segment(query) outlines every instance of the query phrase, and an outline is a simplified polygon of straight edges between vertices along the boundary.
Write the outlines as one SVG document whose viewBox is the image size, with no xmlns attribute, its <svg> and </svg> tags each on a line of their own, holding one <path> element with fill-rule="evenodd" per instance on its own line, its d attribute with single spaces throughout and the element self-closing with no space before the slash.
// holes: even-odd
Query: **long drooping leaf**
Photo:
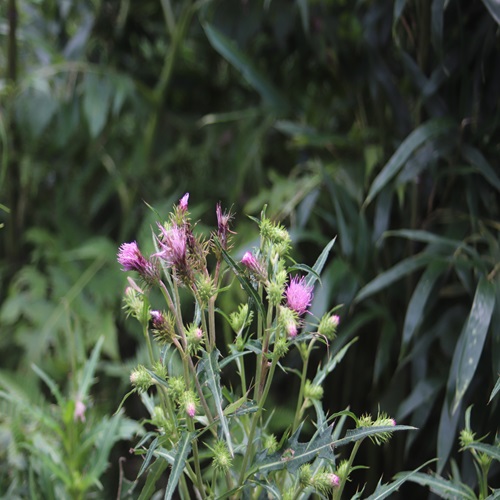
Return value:
<svg viewBox="0 0 500 500">
<path fill-rule="evenodd" d="M 484 343 L 489 326 L 495 303 L 495 286 L 484 277 L 479 281 L 468 320 L 464 331 L 465 339 L 460 359 L 453 406 L 453 412 L 455 411 L 463 397 L 475 373 L 483 348 Z"/>
<path fill-rule="evenodd" d="M 406 348 L 420 324 L 424 316 L 424 310 L 430 295 L 437 281 L 447 267 L 445 263 L 435 260 L 429 265 L 421 277 L 413 293 L 407 308 L 404 324 L 402 339 L 401 354 L 404 355 Z"/>
<path fill-rule="evenodd" d="M 466 485 L 458 483 L 458 484 L 443 478 L 440 476 L 436 476 L 417 472 L 406 479 L 407 481 L 414 482 L 423 486 L 429 487 L 431 491 L 438 494 L 442 498 L 468 500 L 466 499 L 475 500 L 476 498 L 474 492 Z"/>
<path fill-rule="evenodd" d="M 496 0 L 482 0 L 484 4 L 495 21 L 500 25 L 500 3 Z"/>
<path fill-rule="evenodd" d="M 371 186 L 364 204 L 368 205 L 374 198 L 390 181 L 401 169 L 412 155 L 414 151 L 431 138 L 437 137 L 451 131 L 454 124 L 449 119 L 435 118 L 423 124 L 412 132 L 401 144 L 388 162 L 374 180 Z"/>
<path fill-rule="evenodd" d="M 226 442 L 231 455 L 233 455 L 233 447 L 227 419 L 222 407 L 222 397 L 220 375 L 220 369 L 218 361 L 220 353 L 216 348 L 210 353 L 204 351 L 198 368 L 198 372 L 201 376 L 203 381 L 207 384 L 210 390 L 219 419 Z"/>
<path fill-rule="evenodd" d="M 203 28 L 212 47 L 225 59 L 238 70 L 247 81 L 261 96 L 266 103 L 279 111 L 286 110 L 288 106 L 285 99 L 281 94 L 265 76 L 264 74 L 260 73 L 246 55 L 240 51 L 238 47 L 228 38 L 209 23 L 203 22 Z"/>
<path fill-rule="evenodd" d="M 461 151 L 465 159 L 474 166 L 475 166 L 484 178 L 494 187 L 500 192 L 500 179 L 497 174 L 493 168 L 488 162 L 481 152 L 477 149 L 469 145 L 462 145 Z M 500 4 L 497 2 L 499 12 L 500 14 Z"/>
<path fill-rule="evenodd" d="M 181 436 L 176 448 L 175 455 L 175 460 L 171 470 L 169 478 L 164 497 L 165 500 L 170 500 L 174 494 L 180 477 L 183 472 L 188 455 L 191 450 L 191 441 L 194 435 L 193 433 L 188 432 L 184 432 Z"/>
<path fill-rule="evenodd" d="M 313 266 L 312 271 L 310 271 L 306 278 L 306 282 L 308 286 L 312 286 L 318 278 L 320 276 L 329 254 L 336 240 L 335 236 L 325 247 L 318 258 Z"/>
<path fill-rule="evenodd" d="M 403 260 L 388 270 L 383 272 L 361 289 L 355 297 L 355 302 L 359 302 L 387 287 L 396 281 L 424 266 L 431 260 L 431 256 L 424 253 L 421 253 Z"/>
</svg>

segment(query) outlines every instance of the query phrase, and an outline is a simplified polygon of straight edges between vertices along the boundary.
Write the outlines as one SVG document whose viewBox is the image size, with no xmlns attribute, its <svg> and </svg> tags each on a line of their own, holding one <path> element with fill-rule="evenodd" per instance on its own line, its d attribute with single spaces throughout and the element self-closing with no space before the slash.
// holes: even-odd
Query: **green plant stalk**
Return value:
<svg viewBox="0 0 500 500">
<path fill-rule="evenodd" d="M 195 437 L 192 441 L 193 456 L 193 460 L 195 469 L 196 479 L 196 484 L 199 492 L 202 498 L 206 498 L 205 491 L 201 471 L 200 464 L 198 446 L 197 440 Z M 189 431 L 194 433 L 195 429 L 194 423 L 189 416 L 187 419 L 187 424 Z"/>
<path fill-rule="evenodd" d="M 351 452 L 349 459 L 347 470 L 348 471 L 346 477 L 341 479 L 341 482 L 338 488 L 334 492 L 332 496 L 332 500 L 339 500 L 342 498 L 342 494 L 353 464 L 355 457 L 360 446 L 364 439 L 360 439 L 362 440 L 356 441 Z"/>
<path fill-rule="evenodd" d="M 209 341 L 207 346 L 208 348 L 208 353 L 212 352 L 216 344 L 215 313 L 215 304 L 216 296 L 209 298 L 208 307 L 209 331 Z"/>
<path fill-rule="evenodd" d="M 300 349 L 299 350 L 303 363 L 300 386 L 295 415 L 294 419 L 293 424 L 292 432 L 294 432 L 298 427 L 301 414 L 301 410 L 303 405 L 304 392 L 305 382 L 307 377 L 308 363 L 312 349 L 315 339 L 312 339 L 308 347 L 307 353 L 304 355 Z"/>
</svg>

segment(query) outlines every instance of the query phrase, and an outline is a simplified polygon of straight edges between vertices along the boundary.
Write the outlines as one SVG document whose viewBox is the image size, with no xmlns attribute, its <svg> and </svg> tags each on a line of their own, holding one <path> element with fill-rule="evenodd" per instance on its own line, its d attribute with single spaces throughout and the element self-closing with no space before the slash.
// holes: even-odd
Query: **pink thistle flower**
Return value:
<svg viewBox="0 0 500 500">
<path fill-rule="evenodd" d="M 218 236 L 221 242 L 222 248 L 227 249 L 228 233 L 235 234 L 234 232 L 229 229 L 229 224 L 233 216 L 230 211 L 225 211 L 223 214 L 220 202 L 216 204 L 216 212 L 218 228 Z"/>
<path fill-rule="evenodd" d="M 293 277 L 290 282 L 285 291 L 286 300 L 289 307 L 300 315 L 303 315 L 311 304 L 313 295 L 312 293 L 313 287 L 306 284 L 304 276 L 300 278 Z"/>
<path fill-rule="evenodd" d="M 153 254 L 164 260 L 168 265 L 172 266 L 183 267 L 186 263 L 186 248 L 187 238 L 184 230 L 175 225 L 168 229 L 159 224 L 158 225 L 162 234 L 162 238 L 157 240 L 162 250 L 156 254 Z"/>
<path fill-rule="evenodd" d="M 186 212 L 188 208 L 189 193 L 186 193 L 179 201 L 179 209 L 184 212 Z"/>
<path fill-rule="evenodd" d="M 123 271 L 136 271 L 148 283 L 153 283 L 157 281 L 159 277 L 158 270 L 156 266 L 142 255 L 136 242 L 135 241 L 130 243 L 124 243 L 120 246 L 117 259 L 122 268 Z"/>
<path fill-rule="evenodd" d="M 257 279 L 264 280 L 266 279 L 265 272 L 262 265 L 254 255 L 250 251 L 246 251 L 241 260 L 241 264 L 247 268 L 254 274 Z"/>
<path fill-rule="evenodd" d="M 186 412 L 188 416 L 192 418 L 195 416 L 196 412 L 196 406 L 194 402 L 187 402 L 186 405 Z"/>
<path fill-rule="evenodd" d="M 86 408 L 85 404 L 80 400 L 77 400 L 75 403 L 74 415 L 73 416 L 74 421 L 80 420 L 83 424 L 86 420 L 85 414 Z"/>
<path fill-rule="evenodd" d="M 335 474 L 331 473 L 333 474 L 329 474 L 329 479 L 332 487 L 336 487 L 339 486 L 340 482 L 340 481 L 339 477 Z"/>
</svg>

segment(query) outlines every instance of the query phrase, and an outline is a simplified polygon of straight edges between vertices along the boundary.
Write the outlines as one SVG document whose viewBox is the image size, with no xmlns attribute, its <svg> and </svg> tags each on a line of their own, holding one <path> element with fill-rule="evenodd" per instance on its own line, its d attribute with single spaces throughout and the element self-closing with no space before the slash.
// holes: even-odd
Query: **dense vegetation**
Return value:
<svg viewBox="0 0 500 500">
<path fill-rule="evenodd" d="M 0 4 L 0 93 L 1 195 L 0 314 L 1 459 L 0 490 L 15 499 L 36 486 L 44 499 L 52 487 L 50 459 L 56 464 L 74 458 L 74 471 L 86 460 L 94 460 L 88 488 L 100 478 L 110 498 L 117 494 L 119 457 L 127 455 L 126 478 L 133 480 L 139 466 L 127 454 L 142 411 L 138 400 L 126 400 L 126 417 L 111 417 L 129 388 L 129 370 L 147 356 L 138 334 L 120 309 L 126 280 L 115 259 L 120 243 L 135 240 L 153 249 L 149 232 L 155 216 L 148 205 L 164 216 L 187 190 L 193 219 L 204 219 L 198 228 L 207 233 L 216 225 L 215 205 L 219 200 L 237 213 L 234 229 L 246 243 L 234 251 L 242 254 L 258 235 L 246 214 L 256 216 L 267 203 L 267 215 L 286 224 L 296 245 L 296 258 L 311 265 L 327 242 L 339 235 L 312 305 L 318 315 L 341 303 L 338 347 L 358 338 L 331 380 L 325 383 L 324 407 L 331 413 L 350 407 L 356 413 L 386 411 L 399 422 L 420 428 L 417 433 L 395 435 L 390 446 L 361 457 L 371 469 L 358 471 L 356 481 L 371 484 L 439 457 L 433 469 L 443 474 L 459 471 L 474 489 L 473 465 L 459 453 L 458 435 L 471 404 L 471 428 L 492 443 L 498 430 L 498 400 L 489 398 L 500 373 L 500 8 L 494 0 L 345 1 L 341 0 L 85 1 L 81 2 L 9 0 Z M 78 438 L 88 446 L 78 455 L 76 442 L 54 428 L 71 429 L 78 396 L 91 396 L 87 433 Z M 284 415 L 288 412 L 286 393 L 291 382 L 283 375 L 269 396 Z M 112 439 L 97 451 L 93 444 L 104 426 Z M 62 391 L 47 390 L 47 375 Z M 62 477 L 55 496 L 66 487 Z"/>
</svg>

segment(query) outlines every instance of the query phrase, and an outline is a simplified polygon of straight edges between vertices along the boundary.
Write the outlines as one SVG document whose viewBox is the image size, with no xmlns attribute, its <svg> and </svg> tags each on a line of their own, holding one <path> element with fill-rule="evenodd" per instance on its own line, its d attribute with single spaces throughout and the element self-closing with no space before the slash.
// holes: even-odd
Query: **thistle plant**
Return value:
<svg viewBox="0 0 500 500">
<path fill-rule="evenodd" d="M 156 490 L 155 482 L 165 473 L 168 477 L 164 498 L 172 498 L 175 492 L 182 498 L 258 498 L 263 494 L 270 498 L 340 497 L 356 466 L 353 461 L 364 438 L 370 438 L 376 445 L 387 441 L 393 432 L 411 428 L 398 425 L 385 414 L 358 417 L 346 409 L 328 416 L 322 405 L 323 383 L 351 345 L 335 346 L 340 319 L 335 308 L 317 319 L 310 311 L 316 285 L 335 239 L 328 244 L 312 267 L 294 263 L 290 256 L 291 238 L 285 228 L 262 213 L 260 219 L 254 219 L 260 229 L 260 246 L 245 251 L 241 260 L 230 256 L 235 234 L 229 227 L 234 215 L 217 204 L 217 229 L 206 239 L 197 234 L 191 221 L 187 193 L 174 208 L 166 221 L 158 221 L 153 237 L 156 250 L 148 258 L 142 254 L 136 242 L 123 244 L 118 251 L 118 260 L 124 271 L 136 273 L 136 280 L 130 277 L 124 300 L 125 311 L 141 324 L 150 364 L 137 366 L 129 377 L 134 391 L 139 393 L 150 414 L 150 430 L 135 447 L 135 452 L 145 457 L 139 475 L 149 471 L 141 498 L 149 498 Z M 284 370 L 289 377 L 298 376 L 293 418 L 278 425 L 269 396 L 277 370 Z M 243 289 L 247 298 L 232 311 L 223 311 L 216 306 L 218 299 L 234 283 Z M 311 353 L 323 347 L 324 359 L 311 379 Z M 152 289 L 159 289 L 164 300 L 163 309 L 152 308 L 151 296 Z M 301 364 L 300 369 L 287 367 L 292 349 L 297 351 Z M 229 345 L 220 333 L 225 328 L 234 332 Z M 342 459 L 341 447 L 353 443 L 352 451 Z M 283 428 L 282 435 L 276 436 L 269 429 Z M 343 431 L 349 417 L 355 426 Z M 181 297 L 189 297 L 190 304 L 181 303 Z M 191 317 L 186 318 L 186 310 L 192 310 Z"/>
</svg>

